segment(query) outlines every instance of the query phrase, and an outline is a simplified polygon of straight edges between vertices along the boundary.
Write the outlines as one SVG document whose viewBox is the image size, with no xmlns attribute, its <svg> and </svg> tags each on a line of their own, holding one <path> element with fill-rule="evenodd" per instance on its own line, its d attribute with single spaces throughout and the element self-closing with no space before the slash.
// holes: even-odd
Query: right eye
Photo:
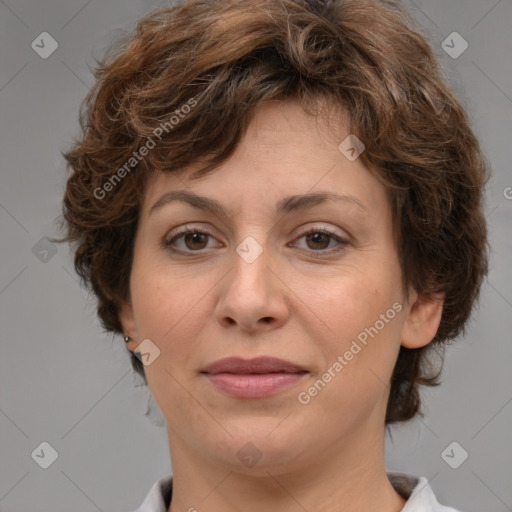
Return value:
<svg viewBox="0 0 512 512">
<path fill-rule="evenodd" d="M 169 239 L 167 237 L 164 241 L 164 247 L 172 252 L 188 253 L 193 252 L 199 252 L 207 247 L 206 246 L 208 242 L 208 237 L 214 237 L 209 233 L 197 228 L 193 228 L 187 227 L 176 234 Z M 181 244 L 177 243 L 181 241 Z"/>
</svg>

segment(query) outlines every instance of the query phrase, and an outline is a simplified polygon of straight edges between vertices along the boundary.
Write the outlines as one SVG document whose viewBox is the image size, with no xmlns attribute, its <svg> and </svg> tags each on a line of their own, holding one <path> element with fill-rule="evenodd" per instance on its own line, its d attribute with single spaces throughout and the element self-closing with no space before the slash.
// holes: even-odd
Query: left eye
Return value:
<svg viewBox="0 0 512 512">
<path fill-rule="evenodd" d="M 309 250 L 313 249 L 313 252 L 333 252 L 329 246 L 331 242 L 335 242 L 342 247 L 334 250 L 342 250 L 349 242 L 340 237 L 335 233 L 325 229 L 320 229 L 316 228 L 308 231 L 302 234 L 297 240 L 306 239 L 306 243 L 314 245 L 303 249 Z M 330 249 L 327 251 L 324 249 Z"/>
</svg>

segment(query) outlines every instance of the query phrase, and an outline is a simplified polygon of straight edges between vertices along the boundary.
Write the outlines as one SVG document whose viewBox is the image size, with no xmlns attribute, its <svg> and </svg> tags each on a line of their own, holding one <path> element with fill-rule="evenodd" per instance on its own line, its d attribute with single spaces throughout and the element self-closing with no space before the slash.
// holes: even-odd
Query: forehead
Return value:
<svg viewBox="0 0 512 512">
<path fill-rule="evenodd" d="M 376 205 L 382 200 L 383 187 L 362 163 L 361 159 L 349 160 L 339 149 L 339 144 L 349 136 L 348 119 L 342 112 L 326 117 L 311 115 L 305 112 L 295 99 L 268 101 L 257 108 L 245 133 L 231 157 L 207 174 L 199 177 L 194 174 L 205 164 L 202 159 L 176 173 L 156 173 L 145 193 L 144 210 L 146 214 L 163 193 L 173 190 L 189 190 L 233 206 L 235 211 L 239 211 L 247 201 L 253 208 L 267 204 L 273 208 L 285 196 L 319 192 L 329 192 L 358 197 L 367 204 Z"/>
</svg>

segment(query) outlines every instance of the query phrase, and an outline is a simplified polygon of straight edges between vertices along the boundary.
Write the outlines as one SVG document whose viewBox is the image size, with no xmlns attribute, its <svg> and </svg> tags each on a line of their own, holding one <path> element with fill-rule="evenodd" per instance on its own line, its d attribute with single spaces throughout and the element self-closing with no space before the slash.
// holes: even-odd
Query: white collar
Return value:
<svg viewBox="0 0 512 512">
<path fill-rule="evenodd" d="M 394 488 L 403 498 L 407 500 L 401 512 L 460 512 L 453 508 L 444 506 L 439 504 L 426 477 L 418 477 L 403 473 L 387 471 L 387 475 L 390 482 Z M 140 507 L 133 512 L 167 512 L 172 495 L 172 474 L 158 479 L 153 485 Z"/>
</svg>

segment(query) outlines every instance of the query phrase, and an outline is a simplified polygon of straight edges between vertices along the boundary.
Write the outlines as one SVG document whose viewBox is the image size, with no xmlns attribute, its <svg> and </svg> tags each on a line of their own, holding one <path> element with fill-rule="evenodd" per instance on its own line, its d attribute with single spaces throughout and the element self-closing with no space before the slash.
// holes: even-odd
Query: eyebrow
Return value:
<svg viewBox="0 0 512 512">
<path fill-rule="evenodd" d="M 319 192 L 315 193 L 288 196 L 282 199 L 277 203 L 276 212 L 282 214 L 307 209 L 327 201 L 347 201 L 358 206 L 365 211 L 369 211 L 367 207 L 356 197 L 348 195 L 341 195 L 330 192 Z M 210 212 L 217 215 L 227 217 L 230 215 L 222 204 L 216 200 L 190 192 L 186 190 L 178 190 L 166 193 L 157 200 L 150 209 L 149 214 L 162 207 L 176 201 L 180 201 L 188 204 L 197 209 Z"/>
</svg>

